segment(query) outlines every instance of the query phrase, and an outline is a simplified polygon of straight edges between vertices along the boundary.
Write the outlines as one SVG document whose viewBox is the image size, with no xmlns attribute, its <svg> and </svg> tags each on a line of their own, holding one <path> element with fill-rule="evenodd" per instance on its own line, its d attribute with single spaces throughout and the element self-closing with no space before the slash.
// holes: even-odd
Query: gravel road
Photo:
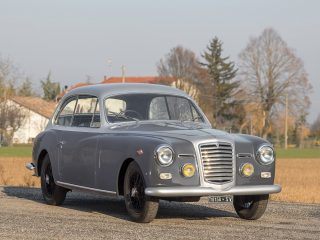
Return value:
<svg viewBox="0 0 320 240">
<path fill-rule="evenodd" d="M 39 189 L 11 187 L 0 187 L 0 239 L 135 239 L 254 239 L 320 239 L 320 205 L 290 204 L 286 203 L 270 202 L 265 214 L 259 221 L 247 221 L 238 219 L 231 204 L 208 204 L 206 197 L 197 203 L 170 203 L 164 201 L 160 203 L 160 210 L 156 219 L 151 224 L 140 224 L 131 222 L 127 216 L 122 199 L 115 199 L 79 193 L 69 193 L 65 204 L 60 207 L 46 205 L 43 200 Z"/>
</svg>

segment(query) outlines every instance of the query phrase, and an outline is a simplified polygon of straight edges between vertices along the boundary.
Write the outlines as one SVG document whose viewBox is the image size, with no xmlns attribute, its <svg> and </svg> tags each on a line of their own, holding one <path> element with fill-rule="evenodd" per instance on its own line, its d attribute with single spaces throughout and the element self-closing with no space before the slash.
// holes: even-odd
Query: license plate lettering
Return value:
<svg viewBox="0 0 320 240">
<path fill-rule="evenodd" d="M 233 200 L 232 196 L 210 196 L 209 198 L 209 202 L 216 203 L 225 203 L 232 202 Z"/>
</svg>

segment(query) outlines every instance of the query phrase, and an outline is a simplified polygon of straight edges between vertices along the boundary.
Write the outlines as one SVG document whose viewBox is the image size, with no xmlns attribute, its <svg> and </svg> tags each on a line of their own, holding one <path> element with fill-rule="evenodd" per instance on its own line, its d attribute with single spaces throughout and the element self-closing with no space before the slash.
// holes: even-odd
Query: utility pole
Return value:
<svg viewBox="0 0 320 240">
<path fill-rule="evenodd" d="M 287 149 L 288 147 L 288 94 L 286 94 L 285 103 L 285 131 L 284 136 L 285 134 L 284 138 L 285 142 L 284 146 L 285 144 L 284 148 Z"/>
<path fill-rule="evenodd" d="M 122 72 L 122 83 L 125 83 L 125 71 L 126 69 L 124 65 L 123 64 L 121 68 Z"/>
<path fill-rule="evenodd" d="M 110 79 L 111 75 L 111 70 L 112 64 L 112 60 L 110 57 L 107 61 L 107 79 L 109 77 Z"/>
<path fill-rule="evenodd" d="M 253 133 L 253 124 L 252 115 L 250 115 L 250 135 L 254 134 Z"/>
</svg>

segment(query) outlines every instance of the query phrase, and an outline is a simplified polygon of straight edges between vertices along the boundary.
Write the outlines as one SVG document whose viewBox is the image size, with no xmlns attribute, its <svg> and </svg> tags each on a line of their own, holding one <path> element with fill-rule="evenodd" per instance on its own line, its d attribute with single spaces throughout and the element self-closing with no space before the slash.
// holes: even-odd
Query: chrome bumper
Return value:
<svg viewBox="0 0 320 240">
<path fill-rule="evenodd" d="M 256 195 L 265 194 L 278 193 L 282 190 L 280 185 L 255 185 L 253 186 L 236 186 L 228 189 L 222 190 L 218 190 L 208 187 L 149 187 L 145 189 L 145 194 L 149 196 L 160 197 L 184 197 L 199 196 L 199 197 L 203 196 L 224 195 Z"/>
<path fill-rule="evenodd" d="M 28 163 L 28 165 L 27 163 L 25 167 L 29 170 L 31 171 L 35 169 L 35 167 L 33 163 Z"/>
</svg>

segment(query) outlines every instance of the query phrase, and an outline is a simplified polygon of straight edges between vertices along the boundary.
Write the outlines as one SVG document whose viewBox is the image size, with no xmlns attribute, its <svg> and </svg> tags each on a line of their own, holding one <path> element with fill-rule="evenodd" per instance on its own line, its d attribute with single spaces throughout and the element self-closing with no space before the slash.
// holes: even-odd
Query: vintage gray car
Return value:
<svg viewBox="0 0 320 240">
<path fill-rule="evenodd" d="M 68 191 L 81 190 L 108 195 L 123 196 L 126 208 L 130 217 L 136 222 L 151 222 L 156 216 L 160 200 L 177 201 L 197 201 L 206 195 L 211 202 L 233 202 L 234 208 L 241 219 L 259 219 L 263 214 L 267 205 L 269 194 L 281 192 L 281 187 L 274 184 L 275 166 L 275 153 L 271 143 L 258 137 L 240 134 L 231 134 L 212 128 L 206 117 L 194 101 L 184 92 L 171 87 L 149 84 L 127 84 L 100 84 L 77 88 L 66 94 L 61 101 L 47 127 L 35 140 L 33 150 L 33 162 L 27 165 L 28 169 L 35 171 L 35 175 L 41 177 L 41 187 L 44 199 L 49 205 L 62 205 Z"/>
</svg>

